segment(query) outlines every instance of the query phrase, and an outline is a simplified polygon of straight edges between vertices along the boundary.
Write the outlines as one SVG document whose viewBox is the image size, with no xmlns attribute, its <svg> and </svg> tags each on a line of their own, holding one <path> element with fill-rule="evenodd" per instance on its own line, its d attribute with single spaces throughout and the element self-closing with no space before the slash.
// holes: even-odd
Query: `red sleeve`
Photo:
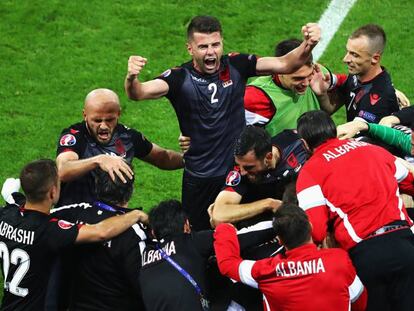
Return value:
<svg viewBox="0 0 414 311">
<path fill-rule="evenodd" d="M 333 78 L 331 89 L 336 89 L 334 88 L 340 87 L 345 83 L 348 77 L 346 74 L 332 74 L 332 80 Z"/>
<path fill-rule="evenodd" d="M 327 235 L 329 215 L 325 197 L 320 186 L 307 171 L 305 166 L 300 172 L 297 181 L 296 188 L 299 205 L 307 214 L 312 225 L 312 237 L 315 243 L 319 244 L 325 239 Z"/>
<path fill-rule="evenodd" d="M 246 124 L 259 124 L 264 125 L 268 123 L 272 119 L 276 112 L 276 108 L 268 96 L 260 89 L 256 87 L 252 86 L 247 86 L 245 92 L 244 101 L 244 105 L 246 112 Z"/>
<path fill-rule="evenodd" d="M 228 224 L 221 224 L 217 226 L 214 235 L 214 247 L 217 259 L 218 266 L 221 273 L 235 280 L 240 281 L 239 270 L 239 264 L 243 261 L 240 255 L 240 250 L 239 243 L 237 238 L 236 229 L 232 225 Z"/>
<path fill-rule="evenodd" d="M 366 288 L 364 286 L 364 289 L 362 293 L 356 301 L 351 304 L 351 311 L 365 311 L 366 309 L 368 296 Z"/>
<path fill-rule="evenodd" d="M 351 304 L 351 311 L 363 311 L 366 309 L 367 301 L 367 291 L 358 276 L 350 258 L 348 254 L 344 251 L 346 257 L 346 261 L 344 265 L 347 269 L 347 273 L 348 277 L 347 278 L 349 283 L 348 288 Z"/>
<path fill-rule="evenodd" d="M 399 183 L 399 188 L 402 194 L 403 193 L 404 193 L 414 197 L 414 177 L 412 173 L 410 172 L 408 172 L 407 176 L 402 180 Z"/>
</svg>

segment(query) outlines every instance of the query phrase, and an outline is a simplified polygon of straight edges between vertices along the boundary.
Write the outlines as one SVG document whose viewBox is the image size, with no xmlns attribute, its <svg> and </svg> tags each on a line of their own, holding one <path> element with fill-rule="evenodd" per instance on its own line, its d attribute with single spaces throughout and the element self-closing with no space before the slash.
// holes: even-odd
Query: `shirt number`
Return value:
<svg viewBox="0 0 414 311">
<path fill-rule="evenodd" d="M 4 242 L 0 242 L 0 256 L 3 260 L 4 289 L 17 296 L 24 297 L 29 293 L 28 288 L 22 288 L 18 286 L 29 269 L 30 265 L 30 258 L 27 252 L 21 249 L 17 248 L 13 250 L 10 255 L 8 248 Z M 18 266 L 10 282 L 7 281 L 10 264 L 17 265 Z"/>
<path fill-rule="evenodd" d="M 351 91 L 350 94 L 351 99 L 349 104 L 347 108 L 348 112 L 351 108 L 352 105 L 355 111 L 356 109 L 356 107 L 355 102 L 354 104 L 356 94 L 355 93 Z"/>
<path fill-rule="evenodd" d="M 217 85 L 214 83 L 210 83 L 208 86 L 208 90 L 213 92 L 211 96 L 211 103 L 213 104 L 218 102 L 218 100 L 219 99 L 215 98 L 217 91 Z"/>
</svg>

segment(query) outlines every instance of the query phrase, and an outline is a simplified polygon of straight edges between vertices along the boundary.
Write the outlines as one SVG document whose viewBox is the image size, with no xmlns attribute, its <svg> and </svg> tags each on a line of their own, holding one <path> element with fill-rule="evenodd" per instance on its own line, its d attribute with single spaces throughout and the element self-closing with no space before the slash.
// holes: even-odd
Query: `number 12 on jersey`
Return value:
<svg viewBox="0 0 414 311">
<path fill-rule="evenodd" d="M 6 244 L 4 242 L 0 242 L 0 256 L 3 260 L 4 289 L 15 295 L 22 297 L 25 297 L 30 291 L 26 288 L 22 288 L 18 286 L 29 269 L 30 265 L 30 258 L 27 252 L 21 249 L 17 248 L 12 250 L 11 254 L 10 254 Z M 12 281 L 7 281 L 10 265 L 11 264 L 18 266 L 11 280 Z"/>
</svg>

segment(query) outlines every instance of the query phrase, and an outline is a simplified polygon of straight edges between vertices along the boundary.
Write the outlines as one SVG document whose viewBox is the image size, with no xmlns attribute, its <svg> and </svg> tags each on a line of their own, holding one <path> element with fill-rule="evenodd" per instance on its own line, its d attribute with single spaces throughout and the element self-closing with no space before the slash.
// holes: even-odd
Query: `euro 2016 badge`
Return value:
<svg viewBox="0 0 414 311">
<path fill-rule="evenodd" d="M 241 176 L 239 172 L 237 171 L 232 171 L 227 175 L 226 180 L 226 185 L 231 186 L 236 186 L 240 183 L 241 179 Z"/>
<path fill-rule="evenodd" d="M 72 223 L 68 222 L 64 220 L 59 220 L 58 222 L 58 226 L 62 229 L 66 230 L 71 228 L 75 225 Z"/>
<path fill-rule="evenodd" d="M 72 146 L 76 144 L 76 139 L 74 135 L 70 134 L 65 134 L 65 135 L 61 137 L 60 141 L 60 145 L 63 146 Z"/>
</svg>

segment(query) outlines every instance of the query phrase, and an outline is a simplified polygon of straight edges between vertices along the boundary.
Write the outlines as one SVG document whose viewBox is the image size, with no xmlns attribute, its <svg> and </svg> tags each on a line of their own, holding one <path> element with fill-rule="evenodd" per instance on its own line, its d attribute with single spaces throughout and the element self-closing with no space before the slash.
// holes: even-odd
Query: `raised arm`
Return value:
<svg viewBox="0 0 414 311">
<path fill-rule="evenodd" d="M 167 94 L 169 90 L 168 84 L 164 81 L 160 79 L 156 79 L 141 83 L 138 78 L 141 71 L 147 62 L 146 58 L 139 56 L 130 56 L 128 63 L 128 70 L 127 75 L 124 82 L 125 90 L 129 99 L 135 100 L 154 99 L 159 98 Z"/>
<path fill-rule="evenodd" d="M 133 173 L 131 169 L 122 157 L 108 155 L 104 154 L 85 159 L 79 159 L 78 153 L 71 151 L 60 153 L 56 159 L 60 181 L 67 182 L 82 176 L 87 173 L 98 167 L 107 172 L 108 172 L 112 179 L 115 180 L 115 173 L 122 181 L 126 182 L 123 172 L 127 177 L 132 178 Z"/>
<path fill-rule="evenodd" d="M 212 225 L 216 226 L 221 223 L 235 223 L 247 219 L 251 218 L 262 213 L 266 211 L 274 211 L 281 205 L 281 201 L 270 198 L 260 200 L 250 203 L 240 204 L 242 196 L 236 192 L 228 191 L 224 190 L 219 193 L 216 199 L 212 213 Z"/>
<path fill-rule="evenodd" d="M 183 168 L 184 166 L 183 158 L 183 154 L 175 151 L 162 148 L 155 144 L 154 143 L 150 153 L 142 159 L 146 162 L 151 164 L 161 169 L 167 170 L 171 170 Z"/>
<path fill-rule="evenodd" d="M 262 57 L 257 60 L 256 69 L 256 73 L 259 75 L 280 74 L 284 74 L 291 73 L 300 68 L 309 58 L 311 54 L 312 50 L 320 40 L 321 30 L 318 24 L 313 23 L 309 23 L 302 27 L 302 32 L 304 39 L 301 45 L 289 53 L 283 56 L 279 57 Z"/>
<path fill-rule="evenodd" d="M 112 238 L 122 233 L 137 222 L 147 222 L 148 218 L 146 214 L 139 210 L 133 210 L 123 215 L 113 216 L 93 225 L 84 225 L 80 227 L 79 232 L 76 239 L 76 243 L 83 243 L 104 241 Z"/>
</svg>

